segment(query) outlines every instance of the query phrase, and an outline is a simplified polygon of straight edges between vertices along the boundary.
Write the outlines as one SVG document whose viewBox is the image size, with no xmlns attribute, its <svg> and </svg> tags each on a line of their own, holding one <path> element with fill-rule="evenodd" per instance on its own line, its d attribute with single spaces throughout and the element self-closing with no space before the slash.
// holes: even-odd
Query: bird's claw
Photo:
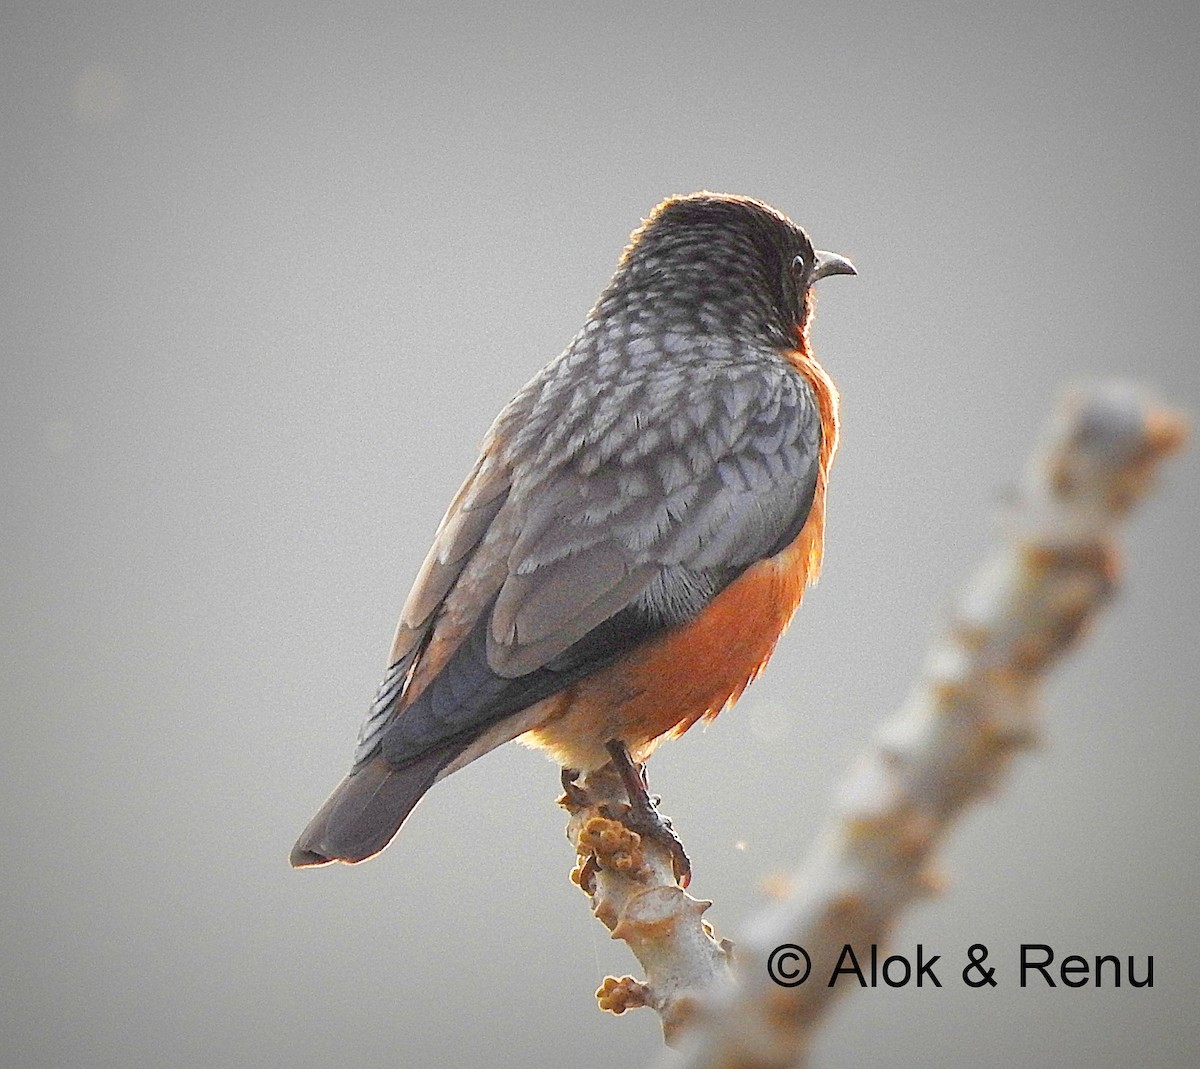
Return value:
<svg viewBox="0 0 1200 1069">
<path fill-rule="evenodd" d="M 673 873 L 681 888 L 687 888 L 691 877 L 691 863 L 681 841 L 674 831 L 670 821 L 658 812 L 659 797 L 648 794 L 645 766 L 633 761 L 625 744 L 619 740 L 611 740 L 605 745 L 624 786 L 629 800 L 629 812 L 624 821 L 631 830 L 655 840 L 666 848 L 671 858 Z"/>
<path fill-rule="evenodd" d="M 591 798 L 585 789 L 579 785 L 578 781 L 581 774 L 579 770 L 564 767 L 561 772 L 561 782 L 564 792 L 564 797 L 559 800 L 559 804 L 571 811 L 579 810 L 591 804 Z"/>
<path fill-rule="evenodd" d="M 691 862 L 683 844 L 673 829 L 670 820 L 662 816 L 653 805 L 644 807 L 632 802 L 623 822 L 632 830 L 645 837 L 649 837 L 664 847 L 670 855 L 673 873 L 680 887 L 686 889 L 690 883 L 691 875 Z"/>
</svg>

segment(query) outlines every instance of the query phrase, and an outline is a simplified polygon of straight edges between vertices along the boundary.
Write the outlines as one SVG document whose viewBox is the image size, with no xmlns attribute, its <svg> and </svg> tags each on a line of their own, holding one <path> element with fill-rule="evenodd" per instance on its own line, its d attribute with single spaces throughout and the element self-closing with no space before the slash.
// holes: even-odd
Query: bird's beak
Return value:
<svg viewBox="0 0 1200 1069">
<path fill-rule="evenodd" d="M 857 271 L 850 261 L 834 253 L 815 250 L 815 261 L 810 278 L 810 284 L 830 275 L 856 275 Z"/>
</svg>

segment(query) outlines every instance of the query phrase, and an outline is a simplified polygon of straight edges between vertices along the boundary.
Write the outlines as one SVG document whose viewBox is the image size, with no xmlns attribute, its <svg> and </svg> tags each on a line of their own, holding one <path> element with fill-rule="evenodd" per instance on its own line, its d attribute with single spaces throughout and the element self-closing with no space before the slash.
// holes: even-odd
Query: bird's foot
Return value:
<svg viewBox="0 0 1200 1069">
<path fill-rule="evenodd" d="M 673 829 L 670 821 L 657 810 L 658 797 L 649 795 L 643 766 L 633 762 L 624 743 L 619 740 L 612 740 L 605 745 L 629 797 L 629 811 L 623 822 L 633 831 L 657 841 L 667 850 L 672 862 L 673 873 L 681 888 L 687 888 L 691 878 L 691 862 L 681 841 Z"/>
<path fill-rule="evenodd" d="M 568 810 L 573 812 L 584 808 L 591 804 L 591 799 L 587 791 L 578 782 L 581 775 L 579 770 L 564 767 L 561 772 L 561 781 L 564 792 L 564 796 L 558 800 L 559 804 Z"/>
<path fill-rule="evenodd" d="M 629 813 L 624 822 L 631 830 L 656 841 L 666 848 L 671 858 L 673 873 L 681 888 L 686 889 L 690 883 L 691 875 L 691 864 L 690 859 L 681 841 L 672 828 L 670 820 L 664 817 L 653 807 L 643 808 L 636 804 L 631 804 Z"/>
</svg>

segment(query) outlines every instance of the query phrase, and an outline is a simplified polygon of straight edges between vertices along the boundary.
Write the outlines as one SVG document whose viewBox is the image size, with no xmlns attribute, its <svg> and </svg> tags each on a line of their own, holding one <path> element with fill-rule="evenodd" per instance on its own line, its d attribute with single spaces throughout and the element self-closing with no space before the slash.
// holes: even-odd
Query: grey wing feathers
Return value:
<svg viewBox="0 0 1200 1069">
<path fill-rule="evenodd" d="M 483 454 L 450 505 L 435 535 L 434 541 L 416 578 L 401 615 L 400 630 L 419 633 L 460 575 L 470 554 L 475 550 L 503 505 L 509 491 L 509 473 L 488 450 L 486 441 Z M 406 645 L 400 648 L 400 634 L 392 652 L 392 661 L 398 660 L 408 652 Z"/>
<path fill-rule="evenodd" d="M 405 603 L 393 642 L 389 665 L 358 735 L 354 765 L 359 766 L 372 755 L 394 714 L 414 666 L 433 627 L 435 613 L 461 575 L 471 556 L 489 530 L 507 495 L 509 487 L 508 474 L 488 451 L 485 440 L 484 452 L 449 506 Z"/>
<path fill-rule="evenodd" d="M 776 553 L 795 537 L 808 514 L 815 486 L 820 435 L 819 417 L 808 383 L 777 360 L 774 365 L 746 364 L 717 367 L 696 381 L 679 376 L 645 377 L 642 394 L 626 392 L 622 400 L 630 407 L 619 424 L 628 435 L 592 434 L 584 419 L 556 427 L 559 440 L 580 443 L 573 455 L 548 468 L 519 473 L 506 506 L 521 510 L 524 522 L 508 556 L 508 575 L 499 591 L 488 642 L 488 662 L 498 674 L 517 677 L 546 663 L 625 605 L 637 602 L 679 623 L 678 611 L 690 612 L 753 562 Z M 605 396 L 596 399 L 600 425 L 608 425 Z"/>
<path fill-rule="evenodd" d="M 367 716 L 358 733 L 355 754 L 355 766 L 361 764 L 373 754 L 390 720 L 397 701 L 401 694 L 420 647 L 415 646 L 408 654 L 390 666 L 377 690 Z"/>
<path fill-rule="evenodd" d="M 808 383 L 773 354 L 749 359 L 737 358 L 685 367 L 643 367 L 598 387 L 566 360 L 545 369 L 497 418 L 482 457 L 445 517 L 403 612 L 389 669 L 361 735 L 357 760 L 369 760 L 392 723 L 397 729 L 383 747 L 390 757 L 417 753 L 441 739 L 478 732 L 503 709 L 552 693 L 660 629 L 690 618 L 750 564 L 775 554 L 795 538 L 809 513 L 816 482 L 821 430 L 818 411 Z M 419 667 L 424 643 L 450 629 L 462 646 L 441 671 L 447 678 L 404 708 L 405 683 Z"/>
</svg>

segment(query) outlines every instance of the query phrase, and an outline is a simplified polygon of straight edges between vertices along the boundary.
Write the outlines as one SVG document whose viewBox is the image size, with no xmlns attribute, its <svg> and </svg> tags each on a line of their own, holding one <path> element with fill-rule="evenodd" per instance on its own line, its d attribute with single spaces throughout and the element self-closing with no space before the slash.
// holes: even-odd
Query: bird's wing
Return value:
<svg viewBox="0 0 1200 1069">
<path fill-rule="evenodd" d="M 481 455 L 447 509 L 403 607 L 391 649 L 388 670 L 378 688 L 367 717 L 359 731 L 355 765 L 360 766 L 377 748 L 382 732 L 403 707 L 413 669 L 428 651 L 443 603 L 484 541 L 506 500 L 511 486 L 510 472 L 497 460 L 494 434 L 489 434 L 483 445 Z M 456 614 L 440 613 L 439 644 L 445 651 L 441 659 L 453 651 L 455 631 L 459 642 L 479 613 L 470 614 L 465 630 L 462 626 L 462 607 Z M 473 591 L 486 602 L 495 592 L 480 591 L 479 568 L 461 587 L 455 604 L 465 608 Z"/>
<path fill-rule="evenodd" d="M 468 739 L 499 718 L 530 705 L 613 660 L 659 631 L 692 618 L 750 564 L 779 552 L 796 537 L 808 516 L 816 484 L 821 430 L 817 404 L 806 381 L 779 360 L 707 365 L 687 376 L 674 369 L 648 373 L 596 395 L 546 401 L 547 389 L 497 422 L 490 447 L 448 512 L 404 611 L 390 670 L 360 740 L 359 763 L 382 749 L 397 766 L 458 735 Z M 543 408 L 556 418 L 538 418 Z"/>
</svg>

